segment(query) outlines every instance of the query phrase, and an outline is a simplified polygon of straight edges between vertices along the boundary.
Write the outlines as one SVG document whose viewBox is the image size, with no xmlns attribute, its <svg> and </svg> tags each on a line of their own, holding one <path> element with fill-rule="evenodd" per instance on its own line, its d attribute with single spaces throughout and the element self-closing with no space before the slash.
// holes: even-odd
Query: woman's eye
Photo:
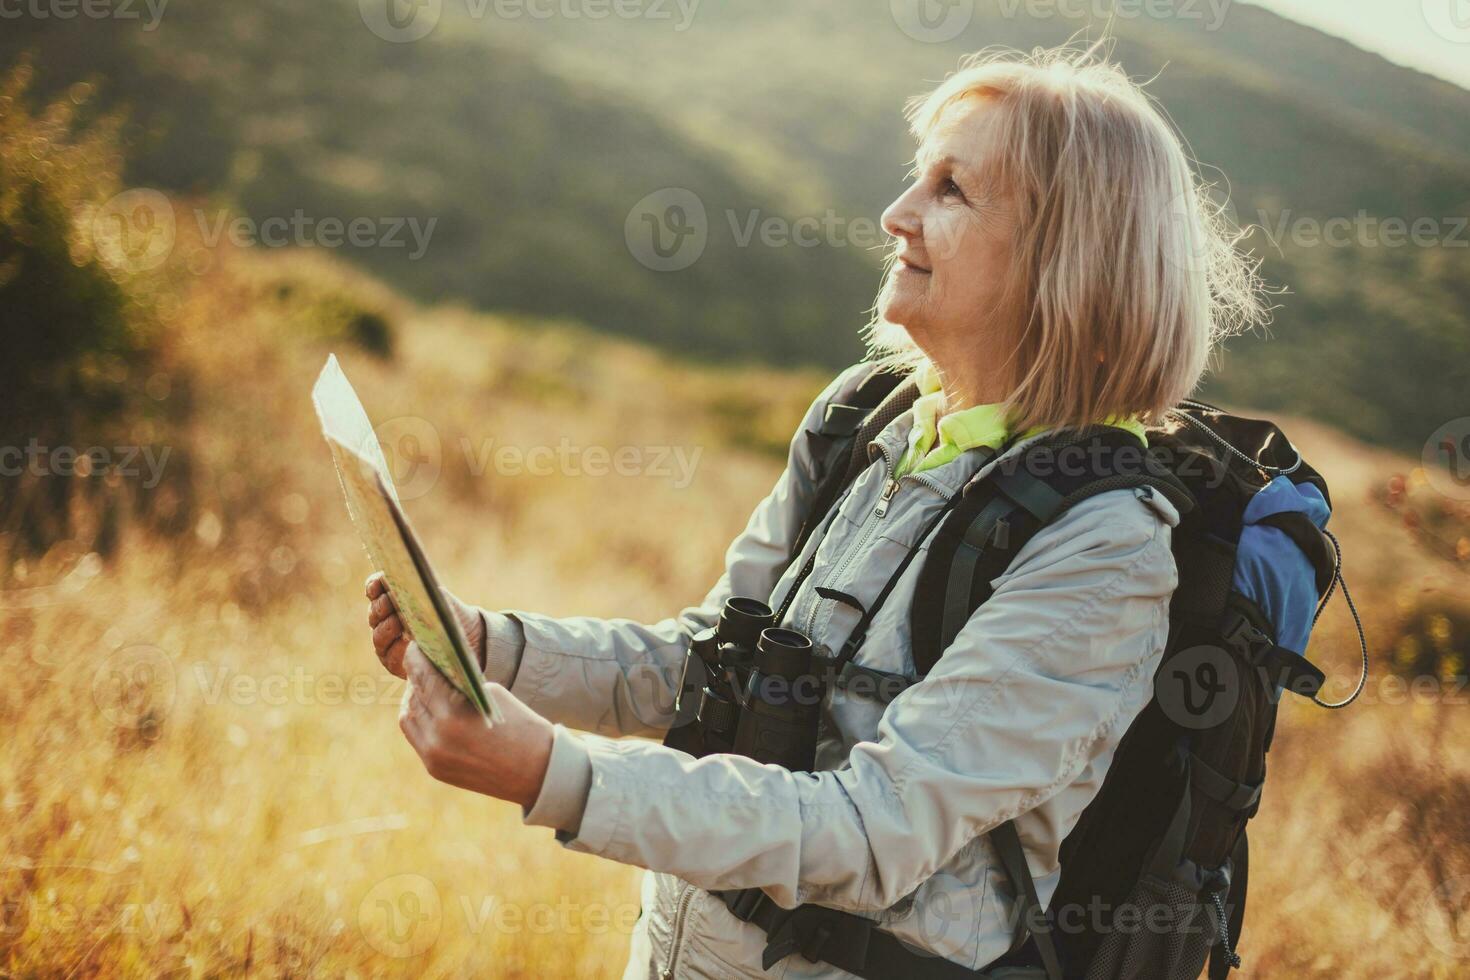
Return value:
<svg viewBox="0 0 1470 980">
<path fill-rule="evenodd" d="M 946 178 L 942 181 L 941 190 L 943 196 L 948 197 L 952 196 L 963 198 L 963 193 L 955 181 L 951 178 Z"/>
</svg>

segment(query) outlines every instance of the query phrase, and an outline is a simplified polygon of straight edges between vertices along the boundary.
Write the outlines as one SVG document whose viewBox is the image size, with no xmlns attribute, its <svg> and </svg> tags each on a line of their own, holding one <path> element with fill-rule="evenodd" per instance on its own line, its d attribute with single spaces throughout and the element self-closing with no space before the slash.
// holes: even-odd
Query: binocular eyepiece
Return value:
<svg viewBox="0 0 1470 980">
<path fill-rule="evenodd" d="M 675 710 L 674 725 L 664 743 L 699 756 L 719 752 L 733 752 L 795 771 L 810 771 L 814 764 L 817 719 L 823 694 L 822 678 L 813 670 L 813 649 L 810 639 L 798 631 L 777 626 L 775 613 L 762 601 L 749 597 L 731 597 L 726 601 L 717 625 L 695 634 L 686 661 Z"/>
<path fill-rule="evenodd" d="M 747 649 L 756 647 L 763 630 L 776 626 L 776 616 L 769 606 L 760 600 L 748 597 L 730 597 L 725 603 L 717 628 L 721 642 Z"/>
<path fill-rule="evenodd" d="M 753 667 L 746 680 L 735 740 L 735 751 L 764 763 L 772 763 L 793 771 L 810 771 L 814 765 L 818 714 L 822 698 L 822 682 L 813 672 L 813 649 L 810 639 L 798 631 L 772 626 L 762 632 L 757 643 Z"/>
<path fill-rule="evenodd" d="M 757 643 L 754 666 L 763 675 L 782 678 L 794 682 L 810 672 L 812 653 L 812 642 L 799 631 L 778 627 L 771 627 L 762 631 Z"/>
</svg>

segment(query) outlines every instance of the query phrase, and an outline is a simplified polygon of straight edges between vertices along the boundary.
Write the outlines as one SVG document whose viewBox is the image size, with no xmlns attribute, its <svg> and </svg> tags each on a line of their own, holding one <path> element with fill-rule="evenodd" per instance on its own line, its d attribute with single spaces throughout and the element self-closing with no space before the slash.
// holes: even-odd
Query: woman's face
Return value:
<svg viewBox="0 0 1470 980">
<path fill-rule="evenodd" d="M 897 239 L 897 258 L 880 292 L 878 313 L 884 320 L 904 327 L 916 344 L 944 370 L 945 352 L 968 352 L 968 359 L 996 348 L 1007 317 L 1000 307 L 1011 269 L 1017 212 L 1011 195 L 987 177 L 997 111 L 986 99 L 971 97 L 954 102 L 943 112 L 918 151 L 915 182 L 883 213 L 882 228 Z"/>
</svg>

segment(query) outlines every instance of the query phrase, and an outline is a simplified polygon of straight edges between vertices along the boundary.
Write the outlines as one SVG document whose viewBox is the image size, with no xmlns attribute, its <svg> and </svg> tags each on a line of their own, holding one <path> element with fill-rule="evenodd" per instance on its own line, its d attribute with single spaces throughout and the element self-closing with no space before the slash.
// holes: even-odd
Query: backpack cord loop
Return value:
<svg viewBox="0 0 1470 980">
<path fill-rule="evenodd" d="M 1246 464 L 1274 475 L 1290 475 L 1303 465 L 1303 458 L 1295 446 L 1288 441 L 1288 445 L 1296 459 L 1289 467 L 1278 467 L 1269 465 L 1259 461 L 1233 445 L 1203 422 L 1184 412 L 1171 408 L 1168 413 L 1182 420 L 1204 434 L 1222 448 Z M 1179 402 L 1182 406 L 1196 410 L 1218 412 L 1219 410 L 1202 402 L 1186 399 Z"/>
<path fill-rule="evenodd" d="M 1346 581 L 1341 575 L 1342 557 L 1339 539 L 1330 531 L 1323 529 L 1323 534 L 1331 541 L 1335 557 L 1332 581 L 1318 606 L 1312 622 L 1314 627 L 1339 584 L 1355 625 L 1359 641 L 1361 654 L 1361 675 L 1355 690 L 1345 699 L 1334 703 L 1321 700 L 1319 695 L 1313 695 L 1312 701 L 1321 707 L 1329 709 L 1338 709 L 1346 707 L 1355 701 L 1364 689 L 1369 672 L 1369 655 L 1362 623 Z"/>
<path fill-rule="evenodd" d="M 1351 705 L 1363 692 L 1370 670 L 1370 660 L 1363 626 L 1346 581 L 1341 574 L 1342 558 L 1340 542 L 1331 531 L 1322 528 L 1322 532 L 1331 542 L 1334 553 L 1334 565 L 1332 577 L 1327 590 L 1319 603 L 1312 622 L 1314 627 L 1339 584 L 1354 622 L 1361 653 L 1361 671 L 1359 680 L 1353 692 L 1341 701 L 1329 702 L 1322 700 L 1319 694 L 1312 694 L 1313 703 L 1327 709 L 1340 709 Z M 1182 411 L 1171 409 L 1169 413 L 1204 434 L 1228 453 L 1250 466 L 1274 475 L 1290 475 L 1303 465 L 1303 458 L 1294 445 L 1287 441 L 1296 460 L 1288 467 L 1271 466 L 1252 457 L 1239 449 L 1200 420 Z M 1199 411 L 1219 411 L 1213 407 L 1201 402 L 1187 399 L 1180 401 L 1181 406 Z"/>
<path fill-rule="evenodd" d="M 1218 943 L 1224 954 L 1225 962 L 1233 969 L 1240 969 L 1242 962 L 1241 958 L 1232 946 L 1230 938 L 1229 921 L 1224 902 L 1219 891 L 1214 891 L 1210 896 L 1217 914 L 1219 938 Z"/>
</svg>

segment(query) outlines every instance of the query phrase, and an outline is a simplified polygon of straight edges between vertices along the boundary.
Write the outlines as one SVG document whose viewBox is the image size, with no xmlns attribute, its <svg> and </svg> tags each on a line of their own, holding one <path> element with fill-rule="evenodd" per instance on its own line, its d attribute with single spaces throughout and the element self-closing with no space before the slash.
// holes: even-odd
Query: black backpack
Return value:
<svg viewBox="0 0 1470 980">
<path fill-rule="evenodd" d="M 1047 910 L 1041 908 L 1014 823 L 992 828 L 989 839 L 1011 882 L 1019 919 L 1011 952 L 979 973 L 908 948 L 864 917 L 816 906 L 780 910 L 758 888 L 718 893 L 735 915 L 767 931 L 766 966 L 797 952 L 865 977 L 968 978 L 1004 975 L 1006 967 L 1037 967 L 1050 978 L 1194 980 L 1209 960 L 1210 978 L 1217 980 L 1240 962 L 1234 951 L 1244 916 L 1249 857 L 1245 826 L 1259 806 L 1279 698 L 1286 691 L 1333 709 L 1351 704 L 1366 682 L 1368 650 L 1340 569 L 1338 541 L 1320 526 L 1331 503 L 1327 486 L 1275 426 L 1190 400 L 1174 410 L 1174 426 L 1150 431 L 1147 450 L 1121 429 L 1102 427 L 1045 436 L 965 487 L 940 519 L 923 563 L 911 617 L 915 677 L 869 676 L 886 701 L 926 675 L 1025 543 L 1060 512 L 1098 493 L 1125 488 L 1165 495 L 1182 514 L 1172 542 L 1180 579 L 1170 607 L 1170 636 L 1155 678 L 1155 695 L 1122 738 L 1101 789 L 1061 845 L 1061 878 Z M 917 398 L 916 384 L 888 371 L 859 372 L 832 398 L 819 431 L 810 435 L 818 463 L 817 490 L 792 552 L 797 555 L 868 462 L 867 443 Z M 1351 696 L 1336 704 L 1319 700 L 1323 672 L 1276 640 L 1289 628 L 1299 648 L 1339 582 L 1358 628 L 1364 676 Z M 862 617 L 839 657 L 838 683 L 871 671 L 850 662 L 887 590 Z M 1256 561 L 1256 575 L 1287 575 L 1254 596 L 1236 566 Z M 1289 590 L 1291 569 L 1308 580 Z"/>
</svg>

